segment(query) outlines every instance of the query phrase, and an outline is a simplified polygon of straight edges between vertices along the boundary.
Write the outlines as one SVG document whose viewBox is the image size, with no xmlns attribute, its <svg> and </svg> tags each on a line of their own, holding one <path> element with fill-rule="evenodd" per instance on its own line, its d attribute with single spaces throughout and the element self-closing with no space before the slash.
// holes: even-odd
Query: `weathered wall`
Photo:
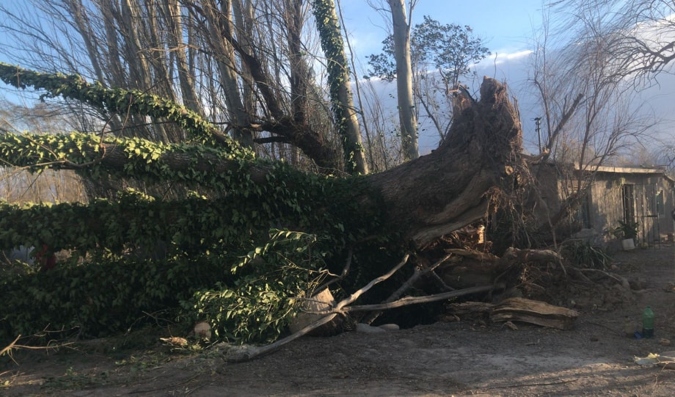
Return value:
<svg viewBox="0 0 675 397">
<path fill-rule="evenodd" d="M 654 243 L 674 231 L 673 222 L 670 214 L 673 209 L 673 183 L 661 174 L 641 174 L 601 172 L 596 174 L 596 178 L 591 187 L 589 202 L 592 228 L 600 233 L 618 227 L 620 220 L 624 221 L 624 208 L 622 192 L 624 185 L 633 185 L 634 197 L 633 203 L 635 214 L 634 221 L 639 222 L 638 233 L 639 242 Z M 657 195 L 661 191 L 663 195 L 663 206 L 657 203 Z"/>
<path fill-rule="evenodd" d="M 633 204 L 635 215 L 634 221 L 639 223 L 638 232 L 638 242 L 652 244 L 675 232 L 674 223 L 670 213 L 675 207 L 674 197 L 675 183 L 663 174 L 656 171 L 652 172 L 637 168 L 616 168 L 604 167 L 605 171 L 597 172 L 591 185 L 587 203 L 587 224 L 590 228 L 582 232 L 583 237 L 607 241 L 614 239 L 609 231 L 618 227 L 620 221 L 624 220 L 623 185 L 632 185 L 634 194 Z M 572 180 L 565 180 L 552 164 L 533 167 L 533 173 L 539 187 L 539 193 L 545 204 L 534 210 L 538 219 L 545 219 L 547 213 L 554 214 L 560 206 L 562 201 L 572 192 L 576 190 L 577 182 Z M 579 212 L 577 227 L 581 226 L 583 216 Z M 656 199 L 660 191 L 663 195 L 662 204 Z"/>
</svg>

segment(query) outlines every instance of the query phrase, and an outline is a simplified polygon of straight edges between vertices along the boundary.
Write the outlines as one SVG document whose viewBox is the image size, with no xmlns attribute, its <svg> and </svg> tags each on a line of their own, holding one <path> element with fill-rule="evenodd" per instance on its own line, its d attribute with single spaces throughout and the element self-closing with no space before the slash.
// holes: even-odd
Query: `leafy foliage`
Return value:
<svg viewBox="0 0 675 397">
<path fill-rule="evenodd" d="M 189 299 L 195 289 L 226 281 L 229 277 L 221 262 L 208 261 L 203 257 L 170 261 L 137 260 L 101 255 L 86 265 L 69 264 L 63 263 L 51 271 L 42 273 L 30 272 L 26 274 L 4 274 L 0 281 L 0 298 L 4 304 L 0 306 L 0 340 L 6 340 L 18 334 L 33 335 L 44 330 L 68 332 L 75 329 L 84 336 L 101 336 L 127 330 L 132 324 L 139 324 L 139 320 L 151 320 L 146 314 L 167 309 L 177 309 L 181 300 Z"/>
<path fill-rule="evenodd" d="M 263 341 L 272 341 L 276 339 L 297 311 L 297 300 L 308 294 L 326 277 L 324 258 L 328 252 L 313 249 L 317 236 L 303 233 L 277 230 L 272 231 L 269 242 L 263 246 L 256 248 L 245 256 L 231 269 L 232 273 L 239 275 L 231 288 L 219 284 L 217 289 L 201 290 L 195 293 L 192 304 L 197 316 L 209 315 L 216 335 L 228 339 L 242 342 Z"/>
<path fill-rule="evenodd" d="M 629 239 L 635 239 L 638 234 L 638 229 L 639 223 L 635 222 L 626 222 L 619 220 L 619 226 L 611 230 L 611 234 L 613 234 L 616 238 Z"/>
<path fill-rule="evenodd" d="M 178 180 L 208 186 L 221 193 L 209 198 L 195 194 L 182 200 L 168 201 L 129 191 L 112 200 L 98 199 L 86 205 L 78 203 L 43 204 L 0 204 L 0 248 L 10 248 L 18 245 L 49 246 L 52 250 L 73 249 L 76 257 L 87 257 L 87 264 L 58 269 L 58 273 L 33 273 L 5 280 L 7 287 L 0 289 L 0 300 L 7 302 L 11 311 L 30 312 L 17 317 L 0 315 L 6 337 L 19 332 L 26 334 L 38 332 L 48 324 L 54 327 L 80 327 L 93 335 L 123 329 L 144 312 L 175 306 L 182 300 L 185 311 L 196 308 L 202 319 L 209 319 L 220 336 L 248 342 L 271 340 L 280 333 L 293 310 L 294 298 L 302 295 L 323 272 L 341 266 L 333 257 L 350 245 L 379 230 L 378 209 L 372 208 L 372 217 L 355 217 L 359 203 L 350 202 L 345 193 L 364 188 L 360 178 L 343 179 L 302 173 L 284 164 L 270 164 L 262 184 L 245 178 L 246 172 L 228 174 L 189 172 L 192 177 L 175 175 L 165 168 L 161 156 L 151 168 L 157 170 L 156 180 Z M 211 273 L 213 277 L 176 284 L 164 273 L 170 271 L 180 273 L 185 268 L 200 275 Z M 276 233 L 269 244 L 267 230 L 275 225 L 313 232 L 312 238 Z M 135 252 L 153 252 L 161 244 L 167 248 L 160 264 L 138 260 Z M 74 297 L 93 299 L 97 310 L 71 307 Z M 7 145 L 19 151 L 38 147 L 27 136 L 21 145 Z M 50 137 L 65 142 L 64 146 L 75 145 L 81 135 Z M 154 175 L 127 167 L 114 175 Z M 351 282 L 370 277 L 366 272 L 357 272 Z M 107 172 L 106 162 L 90 166 Z M 127 308 L 130 314 L 121 315 L 118 306 Z M 180 318 L 193 320 L 195 315 L 187 313 Z M 52 318 L 55 312 L 61 313 L 58 322 Z M 20 295 L 23 288 L 30 289 L 30 294 Z M 202 291 L 192 300 L 188 300 L 195 291 Z M 133 155 L 141 160 L 143 156 L 132 150 Z M 178 145 L 170 145 L 167 150 L 177 149 Z M 148 275 L 137 275 L 147 270 Z"/>
<path fill-rule="evenodd" d="M 59 169 L 76 169 L 81 173 L 94 179 L 106 176 L 117 178 L 134 178 L 150 182 L 179 182 L 189 186 L 201 186 L 212 189 L 235 189 L 247 184 L 246 177 L 235 177 L 248 169 L 244 160 L 239 155 L 220 148 L 194 144 L 176 144 L 170 145 L 154 142 L 140 138 L 127 138 L 106 136 L 101 137 L 91 134 L 71 133 L 66 135 L 4 134 L 0 135 L 0 156 L 6 165 L 29 168 L 34 173 L 46 168 Z M 185 165 L 189 165 L 189 171 L 185 170 Z"/>
<path fill-rule="evenodd" d="M 60 135 L 0 134 L 0 158 L 5 164 L 39 172 L 45 169 L 73 169 L 91 178 L 136 179 L 152 183 L 178 183 L 196 189 L 187 197 L 173 201 L 129 191 L 113 199 L 96 199 L 87 204 L 69 203 L 47 204 L 0 204 L 0 250 L 19 246 L 48 246 L 50 250 L 72 249 L 73 261 L 44 273 L 31 272 L 5 276 L 0 283 L 0 339 L 19 333 L 32 335 L 48 326 L 53 329 L 78 327 L 91 336 L 125 329 L 145 313 L 161 309 L 182 307 L 181 320 L 209 319 L 221 337 L 245 342 L 268 341 L 278 336 L 293 312 L 296 300 L 316 285 L 329 272 L 340 272 L 342 253 L 358 243 L 362 259 L 368 266 L 352 273 L 342 284 L 345 289 L 381 274 L 384 264 L 370 259 L 395 233 L 383 233 L 381 198 L 369 190 L 362 177 L 341 178 L 304 173 L 285 164 L 256 160 L 250 151 L 217 137 L 217 131 L 195 115 L 169 102 L 123 90 L 109 90 L 97 84 L 88 84 L 80 76 L 44 75 L 0 64 L 0 77 L 21 87 L 29 85 L 48 90 L 48 96 L 59 95 L 84 101 L 104 111 L 119 111 L 123 109 L 176 121 L 195 138 L 190 144 L 161 144 L 138 138 L 126 138 L 77 133 Z M 147 258 L 159 249 L 164 252 L 154 262 Z M 359 192 L 367 201 L 355 202 L 353 192 Z M 277 231 L 269 235 L 273 228 L 300 232 Z"/>
<path fill-rule="evenodd" d="M 572 265 L 579 267 L 605 269 L 611 264 L 611 257 L 602 248 L 595 246 L 589 241 L 570 240 L 563 245 L 562 254 Z"/>
<path fill-rule="evenodd" d="M 458 85 L 460 77 L 471 73 L 471 65 L 480 61 L 490 54 L 480 38 L 476 38 L 471 27 L 452 24 L 442 24 L 428 16 L 424 16 L 424 23 L 415 25 L 411 33 L 411 60 L 416 70 L 427 70 L 431 67 L 435 68 L 440 74 L 445 84 L 451 86 Z M 383 42 L 383 53 L 369 55 L 370 74 L 392 82 L 396 77 L 396 65 L 394 61 L 394 49 L 393 36 L 389 35 Z"/>
</svg>

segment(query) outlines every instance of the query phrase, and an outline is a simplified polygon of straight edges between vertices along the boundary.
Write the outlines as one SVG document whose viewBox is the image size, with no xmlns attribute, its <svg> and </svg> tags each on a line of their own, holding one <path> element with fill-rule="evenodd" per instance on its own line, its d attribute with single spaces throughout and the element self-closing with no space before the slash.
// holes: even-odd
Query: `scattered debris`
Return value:
<svg viewBox="0 0 675 397">
<path fill-rule="evenodd" d="M 494 322 L 505 321 L 517 321 L 564 330 L 572 328 L 574 322 L 579 315 L 577 311 L 549 304 L 544 302 L 521 298 L 509 298 L 494 307 L 490 315 L 490 319 Z"/>
<path fill-rule="evenodd" d="M 159 338 L 161 341 L 165 343 L 174 347 L 186 347 L 190 344 L 189 343 L 186 338 L 178 337 L 170 337 L 166 338 Z"/>
<path fill-rule="evenodd" d="M 512 330 L 518 330 L 518 328 L 515 324 L 510 321 L 508 321 L 504 323 L 504 325 Z"/>
<path fill-rule="evenodd" d="M 457 303 L 451 303 L 446 305 L 446 310 L 451 314 L 459 316 L 469 314 L 489 314 L 492 310 L 496 304 L 482 302 L 478 302 L 468 301 L 469 302 Z"/>
<path fill-rule="evenodd" d="M 639 365 L 644 366 L 651 366 L 656 365 L 659 361 L 660 355 L 658 354 L 653 353 L 649 353 L 649 355 L 645 357 L 639 357 L 635 356 L 634 358 L 634 362 Z"/>
<path fill-rule="evenodd" d="M 571 328 L 579 314 L 577 311 L 539 301 L 518 297 L 508 298 L 497 304 L 481 302 L 452 303 L 445 306 L 449 316 L 459 317 L 466 316 L 472 317 L 489 315 L 489 319 L 494 322 L 506 322 L 505 326 L 515 330 L 517 328 L 513 321 L 529 323 L 546 327 L 561 329 L 567 329 Z"/>
<path fill-rule="evenodd" d="M 661 354 L 653 353 L 649 353 L 649 355 L 645 357 L 634 357 L 634 362 L 639 365 L 649 367 L 653 366 L 657 366 L 661 367 L 665 369 L 675 369 L 675 351 L 669 351 Z"/>
</svg>

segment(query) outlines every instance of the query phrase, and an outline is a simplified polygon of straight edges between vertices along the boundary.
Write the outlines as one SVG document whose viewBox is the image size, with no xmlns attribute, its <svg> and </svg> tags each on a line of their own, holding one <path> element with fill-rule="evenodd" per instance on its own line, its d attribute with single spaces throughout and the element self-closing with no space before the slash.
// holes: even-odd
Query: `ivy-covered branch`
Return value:
<svg viewBox="0 0 675 397">
<path fill-rule="evenodd" d="M 0 165 L 22 167 L 27 167 L 33 171 L 49 168 L 54 169 L 73 169 L 93 177 L 108 175 L 119 178 L 134 178 L 151 182 L 180 182 L 192 186 L 196 185 L 221 191 L 227 189 L 242 188 L 251 181 L 259 183 L 264 182 L 271 164 L 255 160 L 247 161 L 223 150 L 203 145 L 177 144 L 170 145 L 154 142 L 140 138 L 98 137 L 92 134 L 72 133 L 65 135 L 35 135 L 26 133 L 21 135 L 7 134 L 0 134 Z"/>
<path fill-rule="evenodd" d="M 371 217 L 362 216 L 366 209 L 363 205 L 359 206 L 345 190 L 359 190 L 359 184 L 348 180 L 331 179 L 298 173 L 293 170 L 281 166 L 272 168 L 266 178 L 269 183 L 229 191 L 224 197 L 208 199 L 197 195 L 182 200 L 168 201 L 156 199 L 139 193 L 129 192 L 122 194 L 115 200 L 99 199 L 86 204 L 74 203 L 46 204 L 12 204 L 0 202 L 0 249 L 7 249 L 21 245 L 38 246 L 45 244 L 54 249 L 76 249 L 84 252 L 102 250 L 120 253 L 126 248 L 137 246 L 152 247 L 161 241 L 173 249 L 194 254 L 221 252 L 246 252 L 252 241 L 265 240 L 269 228 L 285 228 L 318 234 L 328 238 L 331 246 L 339 251 L 338 247 L 381 233 L 382 222 L 378 217 L 378 208 L 371 208 Z"/>
<path fill-rule="evenodd" d="M 60 96 L 66 99 L 73 99 L 87 104 L 102 111 L 123 114 L 131 113 L 150 117 L 154 120 L 164 119 L 175 123 L 188 134 L 200 142 L 209 142 L 214 140 L 224 147 L 227 152 L 238 157 L 252 157 L 252 152 L 248 149 L 243 148 L 239 144 L 196 113 L 174 102 L 164 98 L 137 90 L 127 90 L 119 88 L 112 89 L 104 87 L 100 82 L 89 83 L 80 75 L 72 75 L 41 73 L 0 62 L 0 80 L 7 84 L 23 89 L 31 87 L 37 90 L 44 90 L 48 92 L 41 97 L 51 98 Z"/>
</svg>

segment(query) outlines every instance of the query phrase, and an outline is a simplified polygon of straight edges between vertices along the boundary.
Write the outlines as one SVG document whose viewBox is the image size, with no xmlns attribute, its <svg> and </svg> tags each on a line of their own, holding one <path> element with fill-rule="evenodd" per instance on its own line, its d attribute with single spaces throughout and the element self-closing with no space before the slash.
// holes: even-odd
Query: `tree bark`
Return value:
<svg viewBox="0 0 675 397">
<path fill-rule="evenodd" d="M 418 158 L 417 121 L 413 96 L 412 74 L 410 40 L 410 27 L 406 17 L 405 0 L 388 0 L 392 16 L 393 32 L 396 67 L 397 71 L 397 87 L 398 105 L 401 133 L 402 148 L 404 160 L 410 160 Z"/>
<path fill-rule="evenodd" d="M 176 57 L 176 61 L 180 86 L 183 102 L 187 108 L 196 112 L 197 114 L 204 115 L 203 107 L 199 101 L 195 88 L 193 76 L 189 70 L 185 46 L 183 40 L 183 30 L 181 25 L 182 19 L 180 6 L 177 0 L 168 0 L 160 4 L 162 5 L 165 14 L 164 18 L 168 26 L 167 38 L 171 49 Z"/>
<path fill-rule="evenodd" d="M 244 112 L 244 107 L 238 85 L 237 66 L 234 49 L 227 38 L 231 36 L 232 31 L 231 8 L 231 3 L 227 1 L 221 3 L 220 10 L 214 0 L 206 0 L 202 8 L 210 38 L 214 46 L 218 51 L 218 66 L 228 111 L 232 124 L 238 127 L 247 126 L 250 121 L 249 115 Z M 246 147 L 253 147 L 253 137 L 250 131 L 235 128 L 235 138 Z"/>
<path fill-rule="evenodd" d="M 328 79 L 334 116 L 340 137 L 343 143 L 343 150 L 345 157 L 345 168 L 348 172 L 366 174 L 368 169 L 362 142 L 359 125 L 354 106 L 350 85 L 350 78 L 349 69 L 344 51 L 345 47 L 343 41 L 334 2 L 333 0 L 314 0 L 313 7 L 321 40 L 322 48 L 327 58 Z"/>
<path fill-rule="evenodd" d="M 388 213 L 387 217 L 400 226 L 410 238 L 420 245 L 487 216 L 491 193 L 497 194 L 496 188 L 507 191 L 512 190 L 517 172 L 523 165 L 520 155 L 522 144 L 522 132 L 517 110 L 509 101 L 505 86 L 490 78 L 485 78 L 481 87 L 481 99 L 477 102 L 467 101 L 454 121 L 447 139 L 432 153 L 370 177 L 368 182 L 374 187 L 378 187 Z"/>
</svg>

